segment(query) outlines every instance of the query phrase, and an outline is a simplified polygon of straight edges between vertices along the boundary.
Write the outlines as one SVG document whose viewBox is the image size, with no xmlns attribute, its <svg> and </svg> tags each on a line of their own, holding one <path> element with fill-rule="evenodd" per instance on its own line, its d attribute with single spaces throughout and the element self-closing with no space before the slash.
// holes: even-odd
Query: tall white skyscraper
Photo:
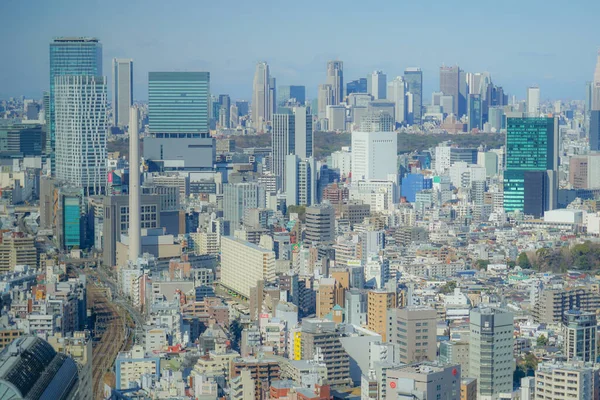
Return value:
<svg viewBox="0 0 600 400">
<path fill-rule="evenodd" d="M 469 377 L 477 378 L 478 399 L 492 400 L 498 398 L 499 393 L 510 393 L 513 388 L 513 374 L 515 367 L 513 352 L 514 315 L 506 310 L 488 308 L 477 308 L 470 311 L 469 366 Z"/>
<path fill-rule="evenodd" d="M 327 64 L 327 79 L 326 83 L 331 85 L 332 91 L 332 105 L 338 105 L 343 99 L 343 62 L 336 60 L 334 61 L 329 61 Z"/>
<path fill-rule="evenodd" d="M 320 120 L 326 118 L 326 111 L 328 105 L 332 105 L 333 97 L 333 90 L 331 84 L 321 84 L 318 88 L 318 95 L 317 99 L 318 105 L 318 119 Z"/>
<path fill-rule="evenodd" d="M 539 117 L 540 113 L 540 87 L 529 87 L 527 90 L 527 113 L 529 117 Z"/>
<path fill-rule="evenodd" d="M 387 91 L 387 99 L 395 103 L 395 121 L 398 123 L 402 123 L 406 121 L 406 84 L 403 77 L 398 76 L 388 84 Z"/>
<path fill-rule="evenodd" d="M 368 93 L 372 95 L 375 100 L 382 99 L 386 99 L 386 93 L 387 85 L 386 81 L 387 79 L 386 75 L 381 71 L 374 71 L 373 73 L 367 76 L 367 85 Z"/>
<path fill-rule="evenodd" d="M 273 118 L 272 137 L 272 171 L 275 176 L 279 177 L 280 184 L 280 188 L 285 188 L 285 181 L 286 177 L 285 168 L 285 160 L 287 155 L 294 154 L 303 159 L 312 157 L 314 148 L 313 139 L 312 115 L 308 111 L 307 107 L 284 108 L 285 112 L 274 114 Z"/>
<path fill-rule="evenodd" d="M 58 180 L 83 189 L 86 196 L 105 193 L 107 181 L 107 169 L 106 165 L 107 155 L 107 97 L 106 78 L 101 76 L 65 75 L 55 77 L 56 162 L 56 176 Z"/>
<path fill-rule="evenodd" d="M 591 110 L 600 110 L 600 51 L 599 49 L 597 63 L 595 68 L 593 81 L 592 84 L 592 89 Z"/>
<path fill-rule="evenodd" d="M 256 69 L 253 84 L 252 113 L 252 119 L 254 126 L 257 131 L 263 131 L 266 123 L 271 120 L 273 107 L 274 93 L 270 88 L 271 80 L 268 63 L 264 62 L 260 62 L 256 65 Z"/>
<path fill-rule="evenodd" d="M 294 154 L 286 155 L 285 161 L 286 175 L 285 183 L 286 202 L 286 206 L 295 205 L 311 206 L 317 202 L 317 193 L 316 189 L 317 183 L 317 177 L 316 164 L 314 158 L 310 157 L 303 159 Z"/>
<path fill-rule="evenodd" d="M 139 116 L 137 107 L 131 107 L 129 119 L 131 123 L 129 131 L 129 200 L 129 249 L 129 261 L 136 262 L 141 255 L 141 231 L 140 216 L 141 212 L 140 203 L 140 172 L 139 141 L 138 120 Z"/>
<path fill-rule="evenodd" d="M 357 182 L 361 180 L 387 180 L 389 175 L 397 175 L 397 135 L 392 129 L 393 121 L 388 113 L 381 113 L 377 115 L 369 114 L 362 120 L 360 131 L 353 131 L 351 139 L 352 158 L 351 162 L 352 174 L 352 181 Z"/>
<path fill-rule="evenodd" d="M 121 127 L 129 125 L 130 109 L 133 103 L 133 61 L 130 59 L 120 59 L 114 58 L 113 61 L 113 115 L 114 125 Z"/>
</svg>

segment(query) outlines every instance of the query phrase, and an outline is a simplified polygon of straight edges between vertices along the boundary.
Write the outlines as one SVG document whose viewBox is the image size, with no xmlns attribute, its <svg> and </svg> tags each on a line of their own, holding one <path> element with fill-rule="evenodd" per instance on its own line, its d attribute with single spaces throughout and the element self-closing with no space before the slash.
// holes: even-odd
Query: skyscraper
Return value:
<svg viewBox="0 0 600 400">
<path fill-rule="evenodd" d="M 393 130 L 381 131 L 371 131 L 363 128 L 367 127 L 367 121 L 364 117 L 361 126 L 361 131 L 356 130 L 352 132 L 351 144 L 352 148 L 352 181 L 367 180 L 387 180 L 389 175 L 397 174 L 397 135 Z M 375 129 L 385 127 L 386 123 L 375 123 L 371 122 L 370 126 Z M 390 118 L 387 113 L 380 114 L 380 119 Z M 369 120 L 373 118 L 366 118 Z"/>
<path fill-rule="evenodd" d="M 286 178 L 285 181 L 286 205 L 300 205 L 309 206 L 317 202 L 317 177 L 316 164 L 314 158 L 310 157 L 303 159 L 294 154 L 290 154 L 285 157 Z"/>
<path fill-rule="evenodd" d="M 150 72 L 148 90 L 148 119 L 150 133 L 157 134 L 178 133 L 209 133 L 209 113 L 208 109 L 210 88 L 210 74 L 206 72 Z"/>
<path fill-rule="evenodd" d="M 55 77 L 55 82 L 53 86 L 55 105 L 56 159 L 56 176 L 58 180 L 83 189 L 86 196 L 104 194 L 107 182 L 106 160 L 107 156 L 107 96 L 106 81 L 104 77 L 98 76 L 72 75 L 61 75 Z"/>
<path fill-rule="evenodd" d="M 443 65 L 440 69 L 440 91 L 444 93 L 444 95 L 453 97 L 453 107 L 452 112 L 458 118 L 462 117 L 461 111 L 459 106 L 460 98 L 460 68 L 457 66 L 448 67 Z M 444 110 L 444 113 L 450 113 L 450 110 Z"/>
<path fill-rule="evenodd" d="M 55 77 L 65 75 L 79 75 L 102 76 L 102 46 L 97 38 L 85 37 L 60 37 L 53 40 L 50 44 L 50 102 L 49 115 L 46 115 L 46 120 L 49 124 L 49 140 L 51 152 L 52 171 L 54 172 L 55 166 L 54 158 L 55 142 Z"/>
<path fill-rule="evenodd" d="M 263 131 L 266 123 L 271 121 L 273 104 L 272 106 L 271 99 L 272 93 L 270 88 L 271 80 L 268 63 L 264 62 L 259 62 L 256 66 L 255 74 L 253 84 L 252 113 L 252 119 L 254 126 L 257 131 Z"/>
<path fill-rule="evenodd" d="M 222 128 L 230 128 L 230 116 L 231 100 L 229 95 L 225 94 L 221 94 L 219 97 L 220 108 L 219 111 L 219 122 Z"/>
<path fill-rule="evenodd" d="M 346 95 L 349 95 L 353 93 L 366 93 L 368 92 L 367 83 L 367 79 L 365 78 L 360 78 L 357 80 L 351 81 L 346 84 Z"/>
<path fill-rule="evenodd" d="M 114 125 L 121 127 L 129 125 L 130 109 L 133 103 L 133 61 L 130 59 L 121 59 L 113 58 L 113 100 L 112 104 L 113 108 L 113 119 Z"/>
<path fill-rule="evenodd" d="M 482 103 L 480 94 L 469 94 L 468 111 L 468 131 L 470 132 L 474 129 L 482 129 Z"/>
<path fill-rule="evenodd" d="M 285 181 L 286 177 L 285 166 L 285 159 L 287 155 L 294 154 L 303 159 L 312 157 L 314 148 L 312 118 L 306 107 L 295 107 L 293 108 L 283 108 L 281 113 L 274 114 L 273 118 L 272 141 L 272 171 L 275 176 L 279 177 L 280 183 L 280 188 L 285 188 Z"/>
<path fill-rule="evenodd" d="M 527 116 L 532 117 L 536 117 L 536 118 L 540 116 L 540 88 L 536 86 L 534 87 L 529 87 L 527 90 Z"/>
<path fill-rule="evenodd" d="M 402 76 L 398 76 L 388 84 L 387 93 L 387 99 L 395 103 L 395 110 L 394 114 L 396 123 L 402 124 L 402 123 L 406 122 L 406 84 Z"/>
<path fill-rule="evenodd" d="M 519 210 L 527 214 L 539 217 L 546 211 L 556 207 L 557 195 L 558 145 L 558 119 L 550 118 L 508 118 L 507 123 L 506 148 L 506 169 L 504 173 L 504 210 L 510 212 Z"/>
<path fill-rule="evenodd" d="M 277 105 L 281 107 L 282 106 L 286 106 L 287 102 L 293 101 L 297 105 L 304 105 L 306 101 L 305 86 L 291 85 L 286 86 L 279 86 L 277 97 L 278 95 Z"/>
<path fill-rule="evenodd" d="M 213 168 L 216 152 L 214 139 L 209 135 L 209 108 L 210 76 L 209 72 L 149 72 L 148 100 L 149 98 L 148 115 L 150 135 L 146 136 L 143 141 L 144 158 L 148 161 L 150 169 L 155 171 L 178 170 L 204 170 Z"/>
<path fill-rule="evenodd" d="M 409 115 L 409 123 L 419 125 L 421 124 L 422 112 L 422 94 L 423 78 L 421 69 L 416 67 L 406 68 L 404 75 L 404 79 L 406 83 L 407 90 L 412 96 L 412 102 L 411 107 L 405 107 L 412 110 L 412 116 Z"/>
<path fill-rule="evenodd" d="M 367 76 L 367 81 L 368 93 L 372 95 L 375 100 L 386 99 L 386 93 L 387 85 L 386 81 L 387 79 L 386 75 L 381 71 L 377 70 Z"/>
<path fill-rule="evenodd" d="M 334 61 L 328 61 L 327 66 L 327 79 L 326 83 L 332 86 L 332 105 L 338 105 L 343 99 L 343 93 L 344 89 L 343 82 L 343 62 L 336 60 Z"/>
<path fill-rule="evenodd" d="M 513 373 L 515 366 L 513 355 L 513 346 L 514 318 L 513 314 L 505 310 L 488 308 L 477 308 L 470 311 L 469 364 L 469 377 L 477 378 L 477 385 L 480 399 L 490 399 L 497 398 L 499 393 L 511 393 L 513 386 Z"/>
<path fill-rule="evenodd" d="M 600 110 L 591 110 L 590 114 L 589 133 L 589 140 L 590 150 L 595 151 L 600 151 Z"/>
<path fill-rule="evenodd" d="M 318 116 L 319 120 L 326 118 L 326 114 L 327 106 L 332 104 L 333 98 L 333 90 L 331 84 L 321 84 L 318 88 Z"/>
<path fill-rule="evenodd" d="M 592 85 L 592 89 L 591 110 L 600 110 L 600 51 L 598 51 L 598 55 L 597 62 L 595 69 L 594 74 Z"/>
</svg>

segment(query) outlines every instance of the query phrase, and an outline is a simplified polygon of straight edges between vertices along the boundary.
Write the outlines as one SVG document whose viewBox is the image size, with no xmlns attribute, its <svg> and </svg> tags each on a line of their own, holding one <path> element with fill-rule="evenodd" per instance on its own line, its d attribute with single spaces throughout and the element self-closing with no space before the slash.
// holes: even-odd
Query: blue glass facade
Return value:
<svg viewBox="0 0 600 400">
<path fill-rule="evenodd" d="M 209 116 L 210 76 L 208 72 L 149 72 L 149 128 L 151 133 L 209 133 Z"/>
<path fill-rule="evenodd" d="M 69 37 L 63 38 L 55 38 L 50 44 L 49 50 L 50 78 L 49 107 L 50 111 L 49 118 L 49 150 L 53 159 L 55 146 L 55 77 L 66 75 L 79 75 L 102 76 L 102 47 L 97 38 Z M 54 162 L 52 162 L 52 167 L 54 170 Z"/>
<path fill-rule="evenodd" d="M 63 217 L 64 239 L 64 244 L 65 248 L 70 249 L 76 246 L 81 248 L 81 217 L 80 198 L 76 196 L 71 197 L 63 196 Z"/>
<path fill-rule="evenodd" d="M 417 193 L 423 190 L 430 189 L 432 188 L 432 179 L 423 177 L 424 175 L 416 173 L 410 173 L 402 178 L 401 187 L 401 196 L 405 198 L 409 202 L 415 202 Z"/>
<path fill-rule="evenodd" d="M 348 95 L 352 93 L 367 93 L 367 79 L 365 78 L 360 78 L 360 79 L 348 82 L 346 85 L 346 95 Z"/>
</svg>

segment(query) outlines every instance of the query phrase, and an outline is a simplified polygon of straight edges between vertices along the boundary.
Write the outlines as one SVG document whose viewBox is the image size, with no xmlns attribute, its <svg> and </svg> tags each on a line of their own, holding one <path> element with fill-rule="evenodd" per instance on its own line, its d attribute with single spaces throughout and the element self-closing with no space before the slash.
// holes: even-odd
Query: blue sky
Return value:
<svg viewBox="0 0 600 400">
<path fill-rule="evenodd" d="M 103 42 L 104 72 L 111 80 L 110 62 L 113 57 L 134 58 L 134 98 L 147 99 L 147 72 L 164 70 L 183 71 L 203 70 L 211 73 L 211 90 L 214 94 L 228 93 L 234 98 L 250 99 L 255 62 L 266 59 L 279 84 L 306 84 L 309 97 L 315 96 L 317 85 L 325 80 L 325 62 L 330 59 L 344 60 L 344 77 L 346 81 L 362 77 L 374 69 L 384 70 L 389 80 L 410 66 L 419 66 L 424 70 L 425 101 L 439 85 L 439 66 L 457 64 L 468 72 L 489 71 L 495 83 L 503 86 L 509 94 L 524 98 L 526 87 L 533 84 L 540 86 L 543 99 L 583 99 L 584 83 L 592 78 L 600 41 L 600 1 L 512 0 L 497 1 L 481 0 L 386 0 L 377 2 L 325 0 L 278 1 L 274 0 L 102 0 L 0 0 L 0 98 L 22 95 L 39 98 L 48 87 L 48 44 L 54 36 L 96 36 Z"/>
</svg>

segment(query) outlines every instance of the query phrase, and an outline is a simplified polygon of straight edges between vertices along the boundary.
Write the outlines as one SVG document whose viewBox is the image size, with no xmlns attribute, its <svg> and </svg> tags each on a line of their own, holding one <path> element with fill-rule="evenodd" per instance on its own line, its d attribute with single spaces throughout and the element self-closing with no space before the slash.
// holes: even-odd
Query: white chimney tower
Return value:
<svg viewBox="0 0 600 400">
<path fill-rule="evenodd" d="M 129 134 L 129 260 L 134 264 L 141 255 L 141 231 L 140 214 L 141 210 L 140 203 L 140 168 L 139 145 L 138 110 L 136 106 L 130 107 Z"/>
</svg>

